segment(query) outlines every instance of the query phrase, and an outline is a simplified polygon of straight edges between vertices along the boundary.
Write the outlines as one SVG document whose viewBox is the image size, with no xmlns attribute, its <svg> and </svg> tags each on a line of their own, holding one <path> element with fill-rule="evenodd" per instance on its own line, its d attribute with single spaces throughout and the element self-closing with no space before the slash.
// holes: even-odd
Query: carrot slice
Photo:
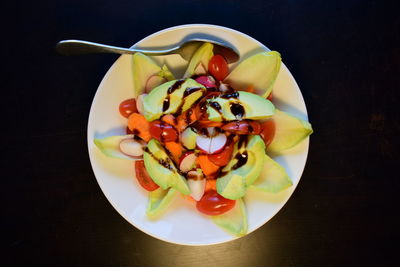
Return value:
<svg viewBox="0 0 400 267">
<path fill-rule="evenodd" d="M 167 150 L 171 153 L 172 157 L 172 158 L 176 164 L 179 164 L 180 159 L 184 151 L 184 149 L 180 142 L 165 142 L 165 146 Z"/>
<path fill-rule="evenodd" d="M 183 198 L 187 201 L 191 203 L 195 203 L 198 202 L 189 195 L 183 195 L 182 193 Z"/>
<path fill-rule="evenodd" d="M 207 120 L 200 120 L 197 122 L 201 125 L 199 126 L 206 127 L 220 127 L 224 124 L 221 122 L 219 122 Z"/>
<path fill-rule="evenodd" d="M 164 115 L 161 119 L 163 121 L 173 126 L 176 126 L 177 122 L 177 121 L 174 115 L 170 114 L 168 114 Z"/>
<path fill-rule="evenodd" d="M 250 85 L 244 90 L 250 93 L 254 93 L 255 89 L 253 85 Z"/>
<path fill-rule="evenodd" d="M 144 116 L 138 113 L 133 113 L 129 116 L 128 121 L 128 127 L 132 132 L 134 134 L 138 136 L 142 139 L 147 142 L 152 138 L 150 132 L 150 123 L 146 120 Z"/>
<path fill-rule="evenodd" d="M 177 117 L 177 129 L 179 132 L 183 132 L 187 127 L 189 125 L 193 123 L 198 119 L 196 115 L 196 113 L 192 107 L 191 109 L 187 110 Z"/>
<path fill-rule="evenodd" d="M 206 182 L 205 191 L 211 190 L 215 190 L 216 192 L 216 179 L 207 179 Z"/>
<path fill-rule="evenodd" d="M 197 159 L 201 169 L 206 176 L 215 176 L 215 175 L 218 171 L 220 167 L 216 165 L 211 161 L 209 160 L 207 155 L 199 155 Z"/>
</svg>

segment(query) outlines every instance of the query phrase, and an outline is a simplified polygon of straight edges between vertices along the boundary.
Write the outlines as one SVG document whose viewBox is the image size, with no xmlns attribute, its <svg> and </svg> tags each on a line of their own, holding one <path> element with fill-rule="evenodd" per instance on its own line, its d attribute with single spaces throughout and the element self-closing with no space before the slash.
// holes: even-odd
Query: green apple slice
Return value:
<svg viewBox="0 0 400 267">
<path fill-rule="evenodd" d="M 169 81 L 174 80 L 176 79 L 172 72 L 171 72 L 167 66 L 167 65 L 164 64 L 162 67 L 161 72 L 160 71 L 159 76 L 163 77 L 164 78 Z"/>
<path fill-rule="evenodd" d="M 139 96 L 139 95 L 144 93 L 147 82 L 149 78 L 160 73 L 162 69 L 158 64 L 149 57 L 141 53 L 135 53 L 132 57 L 132 64 L 133 78 L 135 97 Z"/>
<path fill-rule="evenodd" d="M 196 147 L 196 139 L 198 135 L 191 127 L 188 127 L 182 132 L 181 137 L 181 141 L 184 146 L 185 147 L 190 150 L 195 149 Z"/>
<path fill-rule="evenodd" d="M 177 169 L 175 165 L 166 152 L 161 144 L 155 139 L 151 139 L 148 144 L 146 149 L 144 150 L 143 157 L 145 167 L 153 181 L 158 185 L 164 190 L 171 187 L 175 189 L 185 195 L 189 195 L 191 193 L 186 179 L 180 173 Z"/>
<path fill-rule="evenodd" d="M 96 138 L 94 139 L 94 143 L 99 150 L 105 155 L 109 157 L 121 159 L 131 160 L 135 160 L 135 158 L 129 156 L 121 152 L 120 147 L 120 142 L 125 139 L 131 139 L 135 136 L 133 135 L 121 135 L 117 136 L 113 136 L 102 138 Z"/>
<path fill-rule="evenodd" d="M 265 154 L 265 164 L 260 176 L 258 178 L 252 185 L 253 188 L 266 192 L 275 193 L 279 192 L 289 187 L 293 184 L 285 169 L 276 162 L 271 158 Z"/>
<path fill-rule="evenodd" d="M 263 139 L 258 135 L 248 135 L 243 141 L 239 141 L 235 144 L 232 158 L 228 164 L 222 170 L 223 175 L 216 180 L 217 192 L 224 197 L 230 199 L 239 199 L 245 195 L 247 187 L 254 183 L 254 182 L 259 176 L 263 168 L 264 163 L 265 147 Z M 245 162 L 242 160 L 238 160 L 243 157 L 245 158 Z M 239 147 L 238 143 L 242 143 L 241 147 Z"/>
<path fill-rule="evenodd" d="M 267 118 L 273 115 L 275 111 L 274 105 L 268 100 L 256 94 L 251 93 L 243 91 L 241 91 L 234 97 L 228 98 L 224 96 L 216 97 L 208 100 L 207 111 L 208 115 L 208 119 L 212 121 L 228 121 L 242 119 L 250 119 L 254 120 L 263 119 Z M 238 115 L 233 113 L 232 104 L 236 104 L 243 109 L 243 113 L 238 118 Z"/>
<path fill-rule="evenodd" d="M 149 218 L 153 219 L 160 216 L 169 206 L 177 195 L 178 191 L 172 188 L 165 190 L 161 188 L 156 189 L 156 190 L 149 192 L 149 196 L 146 214 Z"/>
<path fill-rule="evenodd" d="M 265 52 L 254 55 L 241 62 L 223 81 L 231 85 L 235 90 L 243 91 L 250 86 L 254 86 L 255 93 L 265 98 L 269 95 L 272 90 L 274 84 L 277 76 L 279 72 L 281 64 L 281 54 L 275 51 L 271 51 L 269 52 Z"/>
<path fill-rule="evenodd" d="M 169 81 L 158 86 L 151 91 L 148 95 L 144 97 L 143 103 L 144 113 L 145 118 L 149 121 L 155 120 L 159 118 L 164 114 L 169 114 L 177 112 L 183 112 L 190 108 L 203 94 L 206 89 L 204 86 L 196 82 L 195 80 L 188 78 L 189 79 L 175 80 Z M 185 95 L 189 89 L 189 91 L 192 89 L 196 89 L 192 93 Z M 169 107 L 165 110 L 164 105 L 167 101 Z M 171 88 L 175 88 L 171 91 L 170 93 Z"/>
<path fill-rule="evenodd" d="M 271 143 L 267 148 L 267 152 L 278 153 L 285 150 L 293 147 L 310 135 L 313 131 L 311 124 L 307 121 L 300 119 L 280 110 L 276 109 L 275 113 L 272 117 L 274 121 L 276 130 L 275 131 L 275 135 Z"/>
<path fill-rule="evenodd" d="M 187 69 L 184 75 L 184 78 L 187 78 L 193 76 L 191 75 L 200 74 L 205 74 L 203 73 L 196 73 L 196 70 L 203 70 L 207 71 L 208 67 L 208 64 L 213 55 L 213 44 L 209 43 L 204 43 L 199 47 L 193 55 L 190 61 Z M 203 66 L 199 67 L 200 63 Z"/>
<path fill-rule="evenodd" d="M 234 208 L 227 212 L 220 215 L 211 216 L 211 220 L 217 225 L 229 233 L 236 236 L 242 236 L 246 234 L 248 230 L 247 214 L 245 205 L 243 199 L 237 199 Z"/>
<path fill-rule="evenodd" d="M 147 56 L 141 53 L 135 53 L 132 57 L 132 62 L 133 78 L 135 97 L 139 96 L 141 94 L 145 93 L 148 83 L 149 79 L 153 78 L 153 83 L 156 81 L 156 84 L 151 84 L 153 88 L 154 87 L 168 80 L 174 80 L 175 78 L 172 73 L 165 64 L 161 68 L 154 60 Z"/>
</svg>

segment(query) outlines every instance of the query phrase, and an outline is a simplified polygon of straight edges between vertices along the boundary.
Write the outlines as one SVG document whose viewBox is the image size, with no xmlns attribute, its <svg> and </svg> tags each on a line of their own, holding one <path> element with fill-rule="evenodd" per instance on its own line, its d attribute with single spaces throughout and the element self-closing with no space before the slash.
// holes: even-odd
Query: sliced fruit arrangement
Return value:
<svg viewBox="0 0 400 267">
<path fill-rule="evenodd" d="M 247 218 L 244 200 L 247 188 L 252 187 L 264 192 L 273 193 L 279 192 L 291 186 L 292 182 L 285 169 L 266 154 L 279 153 L 296 145 L 312 133 L 311 124 L 275 108 L 272 99 L 273 86 L 280 69 L 281 57 L 277 51 L 259 53 L 244 60 L 232 71 L 222 55 L 214 54 L 212 44 L 204 43 L 194 54 L 182 79 L 176 79 L 166 66 L 159 67 L 151 58 L 139 53 L 133 55 L 134 98 L 121 101 L 119 108 L 120 115 L 127 118 L 127 135 L 95 139 L 96 146 L 106 155 L 111 157 L 135 160 L 136 178 L 141 187 L 150 192 L 147 213 L 149 218 L 158 217 L 168 206 L 177 195 L 181 195 L 195 203 L 195 208 L 229 233 L 240 236 L 247 233 Z"/>
</svg>

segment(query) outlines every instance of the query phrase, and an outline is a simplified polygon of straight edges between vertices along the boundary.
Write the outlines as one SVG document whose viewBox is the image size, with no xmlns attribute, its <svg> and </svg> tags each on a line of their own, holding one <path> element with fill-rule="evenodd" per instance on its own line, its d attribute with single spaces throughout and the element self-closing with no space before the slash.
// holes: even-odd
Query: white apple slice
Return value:
<svg viewBox="0 0 400 267">
<path fill-rule="evenodd" d="M 194 200 L 199 201 L 202 197 L 204 193 L 206 184 L 206 180 L 203 175 L 201 171 L 199 169 L 195 171 L 194 170 L 190 171 L 187 175 L 188 179 L 187 180 L 191 193 L 190 195 Z"/>
<path fill-rule="evenodd" d="M 144 110 L 143 101 L 145 96 L 147 96 L 147 94 L 142 94 L 138 96 L 136 100 L 136 104 L 137 110 L 138 110 L 140 114 L 144 114 Z"/>
<path fill-rule="evenodd" d="M 181 171 L 185 173 L 193 169 L 196 165 L 196 161 L 197 157 L 195 153 L 193 152 L 187 152 L 181 157 L 179 167 L 180 171 Z"/>
<path fill-rule="evenodd" d="M 119 147 L 121 152 L 126 155 L 128 156 L 135 157 L 141 157 L 143 154 L 143 150 L 144 144 L 141 142 L 130 138 L 128 139 L 124 139 L 120 142 Z"/>
<path fill-rule="evenodd" d="M 161 84 L 166 82 L 167 81 L 164 77 L 157 75 L 154 75 L 150 76 L 146 83 L 145 90 L 146 93 L 148 93 L 154 88 Z"/>
<path fill-rule="evenodd" d="M 226 144 L 227 140 L 226 134 L 220 133 L 212 137 L 203 136 L 201 135 L 197 136 L 196 141 L 197 147 L 204 152 L 208 154 L 213 154 L 222 151 Z"/>
</svg>

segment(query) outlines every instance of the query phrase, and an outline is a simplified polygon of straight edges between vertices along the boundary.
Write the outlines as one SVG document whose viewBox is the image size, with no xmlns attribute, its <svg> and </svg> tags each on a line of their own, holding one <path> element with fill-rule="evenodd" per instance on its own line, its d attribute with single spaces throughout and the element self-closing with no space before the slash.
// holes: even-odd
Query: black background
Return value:
<svg viewBox="0 0 400 267">
<path fill-rule="evenodd" d="M 52 1 L 19 1 L 14 4 L 2 4 L 2 49 L 1 116 L 2 128 L 1 156 L 2 244 L 2 265 L 97 266 L 362 266 L 395 262 L 396 243 L 399 239 L 397 195 L 399 191 L 399 154 L 398 137 L 400 128 L 398 107 L 399 99 L 400 28 L 399 9 L 392 1 L 260 1 L 173 1 L 97 1 L 56 0 Z M 258 230 L 236 241 L 207 247 L 192 247 L 173 245 L 150 237 L 133 227 L 114 210 L 103 195 L 92 172 L 87 152 L 86 130 L 90 104 L 102 77 L 118 56 L 114 55 L 92 55 L 69 57 L 57 55 L 54 50 L 56 42 L 63 39 L 83 39 L 128 47 L 144 37 L 164 28 L 189 23 L 205 23 L 226 26 L 248 34 L 273 49 L 281 52 L 284 61 L 300 85 L 314 130 L 311 140 L 308 161 L 300 183 L 290 200 L 274 218 Z"/>
</svg>

